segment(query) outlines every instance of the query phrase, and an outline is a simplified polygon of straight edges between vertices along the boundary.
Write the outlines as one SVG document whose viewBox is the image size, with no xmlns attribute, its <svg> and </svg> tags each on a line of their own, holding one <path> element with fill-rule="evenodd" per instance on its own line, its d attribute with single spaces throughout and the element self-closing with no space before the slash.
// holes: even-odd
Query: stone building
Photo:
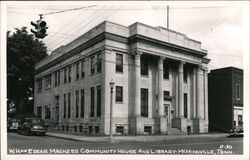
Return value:
<svg viewBox="0 0 250 160">
<path fill-rule="evenodd" d="M 113 134 L 165 134 L 172 130 L 176 129 L 182 132 L 189 130 L 194 133 L 201 133 L 208 132 L 208 100 L 207 77 L 207 65 L 210 60 L 206 58 L 207 51 L 202 49 L 200 42 L 190 39 L 186 35 L 161 27 L 153 27 L 140 23 L 135 23 L 127 27 L 111 22 L 105 21 L 79 37 L 70 43 L 57 49 L 50 55 L 36 65 L 35 69 L 36 73 L 35 78 L 35 94 L 34 111 L 36 115 L 46 120 L 47 125 L 53 126 L 65 132 L 84 134 L 103 134 L 108 135 L 110 126 L 110 85 L 111 79 L 115 84 L 114 88 L 113 115 Z"/>
<path fill-rule="evenodd" d="M 232 67 L 223 68 L 212 70 L 208 75 L 208 83 L 209 91 L 208 89 L 209 99 L 209 125 L 210 123 L 209 131 L 217 131 L 228 132 L 235 127 L 243 127 L 243 70 L 238 68 Z"/>
</svg>

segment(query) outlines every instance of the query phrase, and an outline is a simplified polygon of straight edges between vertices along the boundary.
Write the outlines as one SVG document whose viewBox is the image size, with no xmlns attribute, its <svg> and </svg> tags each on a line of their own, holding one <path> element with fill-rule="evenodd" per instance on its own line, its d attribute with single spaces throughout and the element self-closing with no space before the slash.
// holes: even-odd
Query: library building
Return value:
<svg viewBox="0 0 250 160">
<path fill-rule="evenodd" d="M 58 48 L 47 57 L 36 64 L 35 69 L 34 113 L 39 117 L 45 120 L 45 124 L 51 129 L 54 129 L 64 133 L 99 135 L 110 135 L 110 127 L 112 135 L 134 134 L 132 135 L 151 134 L 169 134 L 204 133 L 208 132 L 208 85 L 207 66 L 210 61 L 207 57 L 207 51 L 201 48 L 201 42 L 189 38 L 184 34 L 158 26 L 154 27 L 137 22 L 129 26 L 125 26 L 107 21 L 105 21 L 98 25 L 66 45 Z"/>
</svg>

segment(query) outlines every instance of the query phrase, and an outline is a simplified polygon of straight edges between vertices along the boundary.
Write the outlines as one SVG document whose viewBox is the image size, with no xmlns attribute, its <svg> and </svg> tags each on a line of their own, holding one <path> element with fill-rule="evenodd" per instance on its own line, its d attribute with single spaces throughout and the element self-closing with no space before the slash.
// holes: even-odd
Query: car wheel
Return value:
<svg viewBox="0 0 250 160">
<path fill-rule="evenodd" d="M 32 136 L 33 134 L 28 128 L 27 131 L 27 135 Z"/>
</svg>

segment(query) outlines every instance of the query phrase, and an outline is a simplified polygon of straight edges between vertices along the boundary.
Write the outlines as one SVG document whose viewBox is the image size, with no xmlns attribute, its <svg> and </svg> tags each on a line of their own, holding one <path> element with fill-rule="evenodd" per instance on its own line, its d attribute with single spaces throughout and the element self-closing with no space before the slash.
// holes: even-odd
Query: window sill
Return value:
<svg viewBox="0 0 250 160">
<path fill-rule="evenodd" d="M 117 74 L 123 74 L 123 70 L 122 72 L 120 71 L 116 71 Z"/>
<path fill-rule="evenodd" d="M 149 76 L 147 75 L 141 75 L 141 77 L 145 78 L 149 78 Z"/>
<path fill-rule="evenodd" d="M 123 101 L 116 101 L 116 104 L 123 104 Z"/>
</svg>

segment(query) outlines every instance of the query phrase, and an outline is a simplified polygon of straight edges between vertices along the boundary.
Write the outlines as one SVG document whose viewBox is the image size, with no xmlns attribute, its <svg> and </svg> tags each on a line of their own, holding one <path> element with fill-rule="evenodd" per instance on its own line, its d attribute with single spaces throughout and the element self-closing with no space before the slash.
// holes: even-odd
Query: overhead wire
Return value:
<svg viewBox="0 0 250 160">
<path fill-rule="evenodd" d="M 72 18 L 69 22 L 64 25 L 59 29 L 55 32 L 57 33 L 70 24 L 78 17 L 86 11 L 87 10 L 84 10 L 81 12 L 76 16 Z M 46 41 L 50 41 L 48 40 L 52 37 L 48 37 L 50 38 L 46 39 Z M 64 32 L 64 34 L 65 34 L 65 33 Z"/>
<path fill-rule="evenodd" d="M 73 34 L 77 33 L 80 29 L 81 30 L 90 24 L 93 20 L 93 19 L 97 20 L 95 19 L 101 15 L 102 15 L 107 11 L 100 9 L 99 11 L 101 12 L 95 12 L 94 16 L 93 14 L 92 17 L 87 17 L 81 21 L 80 22 L 80 23 L 71 29 L 70 28 L 70 33 Z M 61 42 L 59 38 L 59 41 L 54 41 L 55 43 L 51 46 L 61 46 L 59 45 L 66 40 L 62 39 Z M 80 27 L 78 30 L 74 31 L 77 27 L 81 25 L 82 24 L 83 24 L 83 27 Z M 82 23 L 83 21 L 85 23 Z M 81 35 L 79 34 L 78 34 L 79 36 Z M 111 7 L 113 7 L 112 5 Z M 67 31 L 66 33 L 68 33 Z M 73 31 L 75 32 L 72 32 Z"/>
</svg>

